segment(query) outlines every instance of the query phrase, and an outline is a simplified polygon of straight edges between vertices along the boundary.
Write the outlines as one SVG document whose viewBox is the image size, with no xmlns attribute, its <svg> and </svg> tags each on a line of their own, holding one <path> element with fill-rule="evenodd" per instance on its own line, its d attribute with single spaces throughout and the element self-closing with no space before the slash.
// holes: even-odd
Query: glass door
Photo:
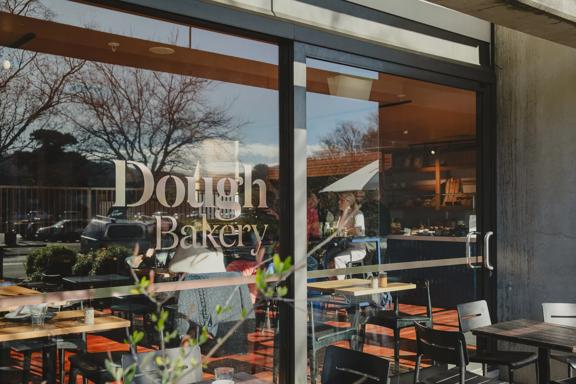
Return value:
<svg viewBox="0 0 576 384">
<path fill-rule="evenodd" d="M 478 300 L 485 297 L 483 284 L 486 267 L 481 256 L 484 237 L 480 231 L 479 144 L 478 125 L 479 105 L 476 91 L 387 73 L 364 66 L 346 65 L 316 57 L 306 58 L 307 210 L 309 329 L 308 341 L 309 347 L 310 379 L 313 383 L 322 370 L 323 350 L 327 344 L 357 348 L 392 361 L 392 374 L 403 374 L 414 368 L 416 347 L 414 327 L 395 332 L 386 322 L 369 321 L 387 311 L 396 311 L 417 316 L 441 329 L 458 330 L 457 304 Z M 371 295 L 351 294 L 349 289 L 329 289 L 325 287 L 367 285 L 358 279 L 368 279 L 387 276 L 388 284 L 412 284 L 399 292 Z"/>
</svg>

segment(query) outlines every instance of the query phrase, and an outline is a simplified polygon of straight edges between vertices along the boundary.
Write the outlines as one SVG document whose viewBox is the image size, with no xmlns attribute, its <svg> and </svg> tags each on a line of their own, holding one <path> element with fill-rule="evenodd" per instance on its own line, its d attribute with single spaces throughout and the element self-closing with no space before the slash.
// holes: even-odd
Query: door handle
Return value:
<svg viewBox="0 0 576 384">
<path fill-rule="evenodd" d="M 471 251 L 471 243 L 472 237 L 480 233 L 475 231 L 471 231 L 467 234 L 466 239 L 466 250 L 465 248 L 466 254 L 466 258 L 468 267 L 472 269 L 478 269 L 482 267 L 479 265 L 474 265 L 472 264 Z"/>
<path fill-rule="evenodd" d="M 484 240 L 484 267 L 488 270 L 492 271 L 494 268 L 490 263 L 490 246 L 489 248 L 490 242 L 490 238 L 494 235 L 493 231 L 489 231 L 485 233 Z"/>
</svg>

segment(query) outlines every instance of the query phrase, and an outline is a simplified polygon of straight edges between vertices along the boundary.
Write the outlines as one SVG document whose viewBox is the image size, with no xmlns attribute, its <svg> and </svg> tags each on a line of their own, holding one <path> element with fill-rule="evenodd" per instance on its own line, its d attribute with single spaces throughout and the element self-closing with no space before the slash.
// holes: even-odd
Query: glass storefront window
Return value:
<svg viewBox="0 0 576 384">
<path fill-rule="evenodd" d="M 279 148 L 278 47 L 274 44 L 73 2 L 47 1 L 4 3 L 0 13 L 0 236 L 4 283 L 41 292 L 68 291 L 131 285 L 135 278 L 148 277 L 159 286 L 170 283 L 171 299 L 165 302 L 175 316 L 170 321 L 181 337 L 186 333 L 197 336 L 203 326 L 209 331 L 201 353 L 205 356 L 224 334 L 231 332 L 231 338 L 206 362 L 204 378 L 213 377 L 215 367 L 226 366 L 267 379 L 272 379 L 277 307 L 261 297 L 253 282 L 236 278 L 254 275 L 259 267 L 265 269 L 279 249 Z M 101 293 L 99 298 L 81 305 L 96 307 L 98 316 L 121 316 L 131 320 L 133 328 L 145 331 L 144 349 L 155 350 L 159 344 L 150 325 L 154 307 L 138 296 L 108 297 Z M 88 336 L 88 352 L 125 349 L 123 332 L 114 335 Z M 194 322 L 183 325 L 176 314 L 185 312 Z M 60 304 L 73 311 L 80 303 L 70 301 Z M 246 318 L 245 325 L 236 329 L 233 324 Z"/>
<path fill-rule="evenodd" d="M 414 366 L 414 328 L 408 325 L 401 338 L 395 318 L 405 315 L 431 326 L 433 317 L 442 327 L 457 330 L 458 322 L 455 311 L 451 310 L 456 304 L 479 298 L 476 273 L 456 259 L 463 260 L 476 227 L 476 177 L 477 171 L 476 96 L 474 92 L 315 59 L 307 59 L 306 125 L 307 129 L 307 177 L 308 297 L 310 301 L 308 323 L 310 375 L 313 383 L 321 369 L 325 347 L 330 344 L 355 348 L 395 361 L 392 374 L 403 373 Z M 379 278 L 396 285 L 391 291 L 367 294 L 361 292 L 381 288 Z M 387 270 L 387 275 L 376 276 L 380 270 Z"/>
</svg>

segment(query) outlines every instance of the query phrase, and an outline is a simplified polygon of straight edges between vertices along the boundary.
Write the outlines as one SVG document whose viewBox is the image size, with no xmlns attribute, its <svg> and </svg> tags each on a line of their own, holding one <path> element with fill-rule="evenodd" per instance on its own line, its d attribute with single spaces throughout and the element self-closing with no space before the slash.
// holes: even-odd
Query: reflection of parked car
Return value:
<svg viewBox="0 0 576 384">
<path fill-rule="evenodd" d="M 73 219 L 64 219 L 50 226 L 39 228 L 35 234 L 36 239 L 43 241 L 78 241 L 86 224 L 85 220 Z"/>
<path fill-rule="evenodd" d="M 152 225 L 138 221 L 118 220 L 105 217 L 97 218 L 91 220 L 82 233 L 81 238 L 81 252 L 85 253 L 89 251 L 115 245 L 121 246 L 132 249 L 137 245 L 142 252 L 151 247 L 152 247 Z"/>
<path fill-rule="evenodd" d="M 30 211 L 23 216 L 21 215 L 17 215 L 14 221 L 14 228 L 17 233 L 21 235 L 26 239 L 33 239 L 37 229 L 42 226 L 46 226 L 50 225 L 54 223 L 52 215 L 46 212 L 38 210 Z"/>
</svg>

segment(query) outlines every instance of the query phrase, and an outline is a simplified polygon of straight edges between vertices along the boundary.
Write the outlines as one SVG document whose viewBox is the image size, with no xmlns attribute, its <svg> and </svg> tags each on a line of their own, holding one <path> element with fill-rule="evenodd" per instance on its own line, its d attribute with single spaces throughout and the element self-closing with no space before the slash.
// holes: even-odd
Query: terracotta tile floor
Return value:
<svg viewBox="0 0 576 384">
<path fill-rule="evenodd" d="M 273 330 L 266 330 L 248 334 L 249 352 L 243 355 L 233 355 L 211 359 L 208 365 L 209 371 L 218 366 L 234 366 L 239 370 L 248 372 L 264 380 L 272 381 L 273 351 L 274 337 Z M 364 352 L 392 359 L 393 353 L 392 331 L 377 326 L 369 325 L 367 329 L 367 340 L 364 347 Z M 415 352 L 415 333 L 413 329 L 406 329 L 402 333 L 400 364 L 403 371 L 410 369 L 414 366 Z M 115 351 L 127 350 L 125 345 L 108 337 L 100 335 L 88 335 L 88 352 Z M 456 311 L 439 308 L 433 308 L 435 329 L 458 330 L 458 323 Z M 32 361 L 32 375 L 34 383 L 40 383 L 42 368 L 40 353 L 34 353 Z M 401 311 L 414 314 L 425 313 L 425 307 L 410 305 L 401 305 Z M 12 361 L 15 366 L 21 367 L 22 357 L 19 353 L 12 352 Z M 347 347 L 349 343 L 343 342 L 340 346 Z M 211 374 L 205 373 L 206 378 L 210 378 Z M 319 356 L 319 361 L 322 362 L 322 356 Z M 120 334 L 116 339 L 121 340 Z M 349 323 L 342 323 L 343 327 Z M 68 371 L 68 362 L 65 367 Z M 67 377 L 64 382 L 67 383 Z M 67 357 L 71 354 L 67 353 Z"/>
</svg>

